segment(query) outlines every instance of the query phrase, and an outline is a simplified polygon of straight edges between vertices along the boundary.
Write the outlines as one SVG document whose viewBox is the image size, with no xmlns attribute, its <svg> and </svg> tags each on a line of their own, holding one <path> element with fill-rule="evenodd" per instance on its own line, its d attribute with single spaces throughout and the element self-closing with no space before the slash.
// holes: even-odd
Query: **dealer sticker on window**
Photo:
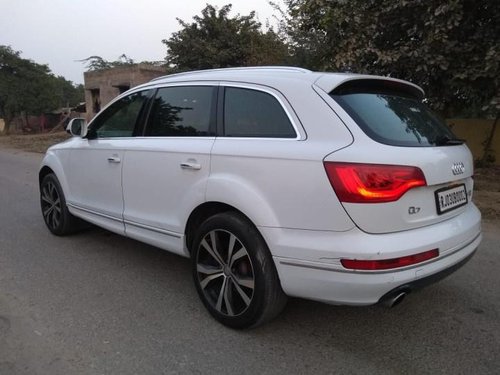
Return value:
<svg viewBox="0 0 500 375">
<path fill-rule="evenodd" d="M 448 187 L 435 191 L 436 205 L 438 214 L 442 214 L 467 204 L 468 200 L 467 195 L 466 188 L 464 184 L 452 187 Z"/>
</svg>

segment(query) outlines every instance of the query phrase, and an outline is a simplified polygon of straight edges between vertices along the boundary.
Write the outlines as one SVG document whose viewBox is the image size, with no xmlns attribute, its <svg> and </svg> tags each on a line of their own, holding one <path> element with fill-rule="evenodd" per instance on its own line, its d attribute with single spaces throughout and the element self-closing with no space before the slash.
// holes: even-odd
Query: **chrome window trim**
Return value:
<svg viewBox="0 0 500 375">
<path fill-rule="evenodd" d="M 126 96 L 142 91 L 153 90 L 171 87 L 196 86 L 212 86 L 216 87 L 220 86 L 246 89 L 264 92 L 274 97 L 281 106 L 295 131 L 296 137 L 292 138 L 274 137 L 235 137 L 217 136 L 216 139 L 249 140 L 278 141 L 292 141 L 305 140 L 307 137 L 305 131 L 301 131 L 302 127 L 297 126 L 300 122 L 295 113 L 290 112 L 291 105 L 280 92 L 276 89 L 258 84 L 244 82 L 224 81 L 217 80 L 211 81 L 181 81 L 165 83 L 151 82 L 151 85 L 134 88 L 120 95 L 107 104 L 88 124 L 89 127 L 99 115 L 115 102 Z M 97 139 L 135 139 L 139 138 L 146 139 L 157 139 L 161 138 L 170 139 L 200 139 L 213 138 L 213 135 L 207 136 L 186 137 L 172 136 L 164 136 L 160 137 L 152 136 L 141 136 L 132 137 L 103 137 Z"/>
</svg>

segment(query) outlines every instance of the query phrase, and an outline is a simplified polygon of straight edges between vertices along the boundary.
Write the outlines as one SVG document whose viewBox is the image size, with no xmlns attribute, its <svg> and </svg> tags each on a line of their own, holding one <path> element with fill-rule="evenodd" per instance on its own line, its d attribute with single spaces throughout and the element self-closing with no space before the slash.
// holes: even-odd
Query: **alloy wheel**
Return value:
<svg viewBox="0 0 500 375">
<path fill-rule="evenodd" d="M 237 316 L 243 314 L 247 309 L 252 301 L 255 285 L 255 281 L 252 261 L 246 248 L 234 234 L 224 230 L 217 229 L 209 232 L 205 235 L 200 243 L 197 254 L 196 267 L 199 284 L 208 303 L 220 313 L 229 316 Z"/>
<path fill-rule="evenodd" d="M 42 189 L 41 199 L 42 213 L 46 223 L 50 228 L 54 230 L 58 228 L 60 224 L 61 220 L 62 210 L 61 200 L 56 185 L 51 181 L 46 182 L 48 183 L 43 184 Z"/>
</svg>

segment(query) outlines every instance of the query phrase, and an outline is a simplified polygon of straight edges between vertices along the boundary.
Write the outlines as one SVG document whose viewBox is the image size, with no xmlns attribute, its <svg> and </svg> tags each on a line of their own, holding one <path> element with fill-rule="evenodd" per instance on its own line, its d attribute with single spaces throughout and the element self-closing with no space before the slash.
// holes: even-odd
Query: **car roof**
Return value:
<svg viewBox="0 0 500 375">
<path fill-rule="evenodd" d="M 305 84 L 310 85 L 314 84 L 327 92 L 331 92 L 332 90 L 346 82 L 354 80 L 370 79 L 392 81 L 409 86 L 423 98 L 424 91 L 418 86 L 406 81 L 393 78 L 373 75 L 346 73 L 316 72 L 298 67 L 284 66 L 259 66 L 257 67 L 245 67 L 199 70 L 172 74 L 156 78 L 142 86 L 149 86 L 152 84 L 164 84 L 177 82 L 196 81 L 223 81 L 253 83 L 279 88 L 284 85 L 297 84 Z"/>
</svg>

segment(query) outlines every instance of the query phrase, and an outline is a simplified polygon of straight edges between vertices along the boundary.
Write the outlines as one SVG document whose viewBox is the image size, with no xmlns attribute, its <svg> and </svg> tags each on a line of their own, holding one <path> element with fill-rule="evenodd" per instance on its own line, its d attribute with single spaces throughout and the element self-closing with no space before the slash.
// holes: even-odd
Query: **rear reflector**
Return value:
<svg viewBox="0 0 500 375">
<path fill-rule="evenodd" d="M 344 268 L 356 270 L 383 270 L 404 267 L 420 263 L 439 256 L 439 249 L 433 249 L 431 250 L 416 254 L 398 258 L 375 260 L 341 259 L 341 263 Z"/>
<path fill-rule="evenodd" d="M 411 166 L 372 164 L 333 162 L 324 162 L 325 169 L 330 182 L 341 202 L 358 203 L 377 203 L 397 201 L 401 196 L 414 187 L 422 186 L 426 186 L 426 181 L 423 173 L 419 168 Z"/>
</svg>

